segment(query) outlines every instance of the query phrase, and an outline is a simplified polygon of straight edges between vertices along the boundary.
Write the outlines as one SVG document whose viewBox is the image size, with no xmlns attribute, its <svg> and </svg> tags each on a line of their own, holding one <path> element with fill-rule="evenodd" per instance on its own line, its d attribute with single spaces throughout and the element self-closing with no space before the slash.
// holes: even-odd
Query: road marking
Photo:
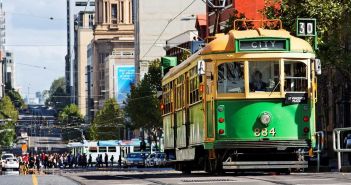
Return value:
<svg viewBox="0 0 351 185">
<path fill-rule="evenodd" d="M 33 173 L 32 178 L 33 185 L 38 185 L 38 180 L 35 174 L 34 175 Z"/>
</svg>

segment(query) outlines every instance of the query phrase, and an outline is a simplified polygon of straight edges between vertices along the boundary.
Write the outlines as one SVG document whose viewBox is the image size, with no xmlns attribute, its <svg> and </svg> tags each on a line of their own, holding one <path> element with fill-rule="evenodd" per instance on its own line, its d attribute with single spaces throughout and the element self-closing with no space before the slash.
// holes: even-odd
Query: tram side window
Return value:
<svg viewBox="0 0 351 185">
<path fill-rule="evenodd" d="M 116 147 L 108 147 L 108 152 L 116 152 Z"/>
<path fill-rule="evenodd" d="M 280 77 L 279 68 L 279 62 L 277 61 L 249 61 L 249 82 L 250 92 L 280 92 L 280 84 L 279 75 Z"/>
<path fill-rule="evenodd" d="M 176 88 L 176 102 L 175 100 L 176 107 L 174 108 L 178 109 L 181 109 L 183 107 L 184 103 L 184 76 L 182 75 L 175 81 L 177 81 Z"/>
<path fill-rule="evenodd" d="M 196 103 L 202 99 L 201 95 L 199 94 L 199 90 L 200 78 L 197 74 L 197 67 L 195 67 L 190 71 L 189 88 L 189 98 L 190 104 Z"/>
<path fill-rule="evenodd" d="M 97 151 L 97 147 L 89 147 L 89 152 L 92 153 L 96 153 Z"/>
<path fill-rule="evenodd" d="M 285 91 L 290 92 L 303 92 L 307 91 L 308 86 L 307 69 L 306 63 L 305 65 L 304 63 L 297 61 L 285 61 L 284 65 L 285 79 L 284 85 Z"/>
<path fill-rule="evenodd" d="M 171 87 L 171 83 L 167 84 L 163 87 L 163 98 L 164 108 L 163 113 L 166 114 L 171 112 L 172 108 L 172 98 Z"/>
<path fill-rule="evenodd" d="M 244 66 L 243 62 L 227 62 L 229 63 L 224 63 L 219 65 L 218 68 L 218 79 L 217 83 L 218 89 L 217 88 L 218 93 L 244 93 L 245 90 L 244 85 Z"/>
<path fill-rule="evenodd" d="M 107 151 L 106 147 L 99 147 L 99 151 L 100 153 L 103 152 L 107 152 Z"/>
</svg>

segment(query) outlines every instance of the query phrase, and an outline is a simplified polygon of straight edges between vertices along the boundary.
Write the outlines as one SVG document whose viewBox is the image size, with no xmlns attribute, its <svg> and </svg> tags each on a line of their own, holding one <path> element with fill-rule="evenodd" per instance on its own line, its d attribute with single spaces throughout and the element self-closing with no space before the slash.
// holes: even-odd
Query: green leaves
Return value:
<svg viewBox="0 0 351 185">
<path fill-rule="evenodd" d="M 160 60 L 155 60 L 150 64 L 148 73 L 144 77 L 142 81 L 136 86 L 132 87 L 131 93 L 128 97 L 125 103 L 126 104 L 125 111 L 126 115 L 131 118 L 132 126 L 135 128 L 144 128 L 148 129 L 162 127 L 161 112 L 159 106 L 160 102 L 157 96 L 157 92 L 161 90 L 161 78 L 162 80 L 161 74 L 162 74 L 160 66 Z"/>
<path fill-rule="evenodd" d="M 80 113 L 77 105 L 73 104 L 69 104 L 71 105 L 67 105 L 59 114 L 58 119 L 60 122 L 62 129 L 63 136 L 63 140 L 67 141 L 70 140 L 79 140 L 81 139 L 81 135 L 80 131 L 76 129 L 72 129 L 71 127 L 75 127 L 79 128 L 80 124 L 85 122 L 84 121 L 83 117 Z"/>
<path fill-rule="evenodd" d="M 351 31 L 350 26 L 351 22 L 350 18 L 351 12 L 351 1 L 335 0 L 291 0 L 279 0 L 272 2 L 272 0 L 267 0 L 265 8 L 262 11 L 268 19 L 280 18 L 283 22 L 283 27 L 294 35 L 296 32 L 296 18 L 316 18 L 317 22 L 318 41 L 319 47 L 319 51 L 316 51 L 318 56 L 323 62 L 323 66 L 328 68 L 331 65 L 346 71 L 345 74 L 347 78 L 351 79 L 351 69 L 348 60 L 350 54 L 349 41 L 351 37 Z M 308 40 L 312 45 L 311 39 L 307 39 Z"/>
<path fill-rule="evenodd" d="M 67 105 L 70 103 L 70 97 L 66 92 L 66 86 L 64 77 L 60 77 L 52 82 L 49 92 L 49 97 L 46 101 L 46 104 L 54 107 L 59 110 L 61 110 Z"/>
<path fill-rule="evenodd" d="M 106 101 L 102 109 L 98 111 L 94 119 L 90 128 L 90 138 L 94 140 L 110 140 L 123 139 L 123 128 L 125 127 L 124 120 L 124 116 L 117 103 L 115 99 L 112 98 L 107 100 Z"/>
<path fill-rule="evenodd" d="M 4 96 L 0 101 L 0 119 L 3 124 L 0 125 L 0 146 L 9 146 L 13 144 L 15 137 L 15 122 L 17 122 L 18 116 L 19 114 L 17 110 L 8 96 Z M 7 120 L 12 120 L 10 121 Z"/>
</svg>

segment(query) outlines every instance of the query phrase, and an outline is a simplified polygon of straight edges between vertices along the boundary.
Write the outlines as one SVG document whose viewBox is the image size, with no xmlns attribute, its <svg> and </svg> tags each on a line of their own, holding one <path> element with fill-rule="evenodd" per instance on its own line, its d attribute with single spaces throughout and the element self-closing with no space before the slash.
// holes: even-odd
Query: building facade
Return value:
<svg viewBox="0 0 351 185">
<path fill-rule="evenodd" d="M 3 59 L 5 56 L 5 45 L 6 41 L 5 36 L 5 27 L 6 21 L 5 16 L 5 12 L 3 9 L 3 4 L 4 3 L 0 2 L 0 98 L 2 98 L 5 92 L 5 84 L 3 81 L 3 70 L 4 72 L 3 65 Z"/>
<path fill-rule="evenodd" d="M 234 13 L 235 9 L 239 14 L 243 14 L 247 19 L 258 20 L 262 20 L 263 16 L 261 12 L 259 11 L 264 9 L 265 4 L 265 0 L 251 0 L 248 4 L 248 0 L 226 0 L 226 2 L 225 6 L 220 12 L 218 22 L 219 24 L 215 31 L 216 13 L 216 9 L 212 8 L 208 3 L 207 6 L 207 21 L 208 29 L 207 36 L 212 35 L 214 35 L 214 33 L 222 33 L 225 28 L 227 22 Z M 212 0 L 213 4 L 217 5 L 221 5 L 221 1 L 216 0 Z"/>
<path fill-rule="evenodd" d="M 112 63 L 120 65 L 129 64 L 128 57 L 124 59 L 124 55 L 133 56 L 134 54 L 134 28 L 132 16 L 132 9 L 133 5 L 132 0 L 95 0 L 96 12 L 94 32 L 94 37 L 92 43 L 92 62 L 93 60 L 92 69 L 92 94 L 94 105 L 94 111 L 102 107 L 105 101 L 114 90 L 110 83 L 111 78 L 110 73 L 110 68 Z M 120 58 L 113 58 L 114 54 L 120 56 Z M 110 78 L 107 81 L 106 78 Z"/>
<path fill-rule="evenodd" d="M 135 6 L 134 10 L 135 14 L 135 36 L 136 40 L 135 49 L 135 58 L 136 74 L 138 81 L 140 78 L 140 62 L 147 61 L 151 61 L 159 58 L 165 55 L 166 53 L 164 49 L 166 40 L 185 31 L 194 29 L 196 19 L 195 15 L 206 12 L 206 4 L 202 1 L 170 0 L 135 0 Z"/>
<path fill-rule="evenodd" d="M 194 30 L 189 30 L 174 37 L 167 40 L 166 41 L 166 55 L 169 56 L 177 57 L 177 58 L 178 64 L 187 58 L 186 56 L 190 56 L 192 54 L 197 52 L 203 46 L 204 42 L 198 35 L 198 31 Z"/>
<path fill-rule="evenodd" d="M 75 37 L 74 48 L 75 54 L 73 72 L 73 84 L 74 89 L 75 103 L 77 104 L 81 114 L 85 117 L 87 113 L 86 110 L 87 105 L 86 104 L 87 94 L 86 71 L 88 63 L 87 61 L 88 59 L 87 52 L 88 46 L 93 38 L 93 33 L 94 15 L 95 13 L 91 11 L 82 11 L 76 16 L 75 27 Z"/>
<path fill-rule="evenodd" d="M 3 84 L 4 88 L 8 89 L 15 88 L 15 66 L 13 54 L 12 52 L 6 51 L 6 53 L 2 61 L 2 76 Z"/>
<path fill-rule="evenodd" d="M 75 57 L 74 47 L 75 39 L 75 25 L 77 16 L 80 11 L 94 11 L 95 9 L 95 3 L 94 1 L 86 0 L 66 0 L 67 6 L 66 19 L 67 17 L 67 52 L 65 58 L 65 73 L 66 93 L 72 96 L 71 100 L 72 102 L 76 102 L 75 98 L 75 94 L 73 86 L 73 65 Z"/>
</svg>

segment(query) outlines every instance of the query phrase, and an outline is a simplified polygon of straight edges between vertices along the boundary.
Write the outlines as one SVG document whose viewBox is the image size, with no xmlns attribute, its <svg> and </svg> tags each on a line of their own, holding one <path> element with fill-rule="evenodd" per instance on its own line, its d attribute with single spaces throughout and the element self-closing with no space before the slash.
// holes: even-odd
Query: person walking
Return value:
<svg viewBox="0 0 351 185">
<path fill-rule="evenodd" d="M 119 156 L 118 163 L 118 167 L 121 168 L 121 162 L 122 164 L 121 155 L 119 155 Z"/>
<path fill-rule="evenodd" d="M 105 156 L 104 161 L 107 168 L 108 166 L 108 155 L 109 154 L 105 153 Z"/>
<path fill-rule="evenodd" d="M 111 163 L 111 167 L 113 167 L 114 156 L 112 154 L 110 159 Z"/>
<path fill-rule="evenodd" d="M 88 162 L 88 167 L 91 166 L 89 167 L 93 167 L 92 161 L 92 157 L 90 153 L 89 155 Z"/>
</svg>

